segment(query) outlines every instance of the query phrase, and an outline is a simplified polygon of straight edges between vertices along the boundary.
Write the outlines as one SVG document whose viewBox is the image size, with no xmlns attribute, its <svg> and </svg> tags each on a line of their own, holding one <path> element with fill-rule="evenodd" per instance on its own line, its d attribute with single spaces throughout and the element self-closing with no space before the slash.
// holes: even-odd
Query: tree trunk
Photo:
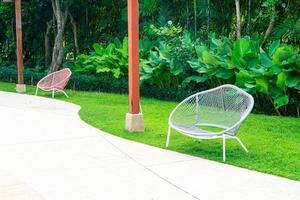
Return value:
<svg viewBox="0 0 300 200">
<path fill-rule="evenodd" d="M 186 1 L 186 16 L 187 14 L 186 18 L 187 16 L 186 21 L 187 19 L 186 24 L 186 29 L 190 28 L 189 27 L 189 1 Z"/>
<path fill-rule="evenodd" d="M 237 25 L 236 29 L 237 39 L 240 39 L 241 37 L 241 25 L 240 10 L 240 2 L 239 0 L 235 0 L 236 10 L 236 14 L 237 22 L 236 27 Z"/>
<path fill-rule="evenodd" d="M 248 34 L 250 29 L 251 23 L 251 4 L 252 4 L 251 0 L 248 0 L 248 4 L 247 19 L 247 23 L 246 30 Z"/>
<path fill-rule="evenodd" d="M 49 20 L 51 21 L 47 22 L 47 26 L 45 36 L 45 66 L 49 66 L 51 63 L 51 54 L 50 39 L 50 32 L 53 21 L 54 20 Z"/>
<path fill-rule="evenodd" d="M 87 27 L 89 24 L 89 16 L 88 9 L 86 7 L 85 18 Z"/>
<path fill-rule="evenodd" d="M 15 33 L 14 35 L 15 31 L 14 26 L 15 22 L 13 21 L 15 21 L 14 16 L 11 20 L 11 29 L 12 37 L 12 41 L 15 41 Z"/>
<path fill-rule="evenodd" d="M 69 13 L 70 19 L 70 21 L 72 25 L 73 32 L 74 46 L 74 58 L 76 61 L 76 58 L 79 52 L 78 38 L 77 31 L 77 26 L 76 22 L 71 14 L 72 13 Z"/>
<path fill-rule="evenodd" d="M 274 4 L 272 7 L 272 16 L 270 17 L 270 21 L 268 27 L 266 31 L 262 42 L 260 46 L 262 47 L 266 41 L 267 39 L 270 35 L 273 29 L 275 24 L 276 14 L 276 9 Z"/>
<path fill-rule="evenodd" d="M 211 22 L 210 17 L 210 0 L 207 0 L 207 6 L 208 4 L 207 13 L 207 31 L 209 34 L 210 28 L 210 20 Z"/>
<path fill-rule="evenodd" d="M 194 2 L 194 25 L 195 39 L 197 36 L 197 0 L 192 1 Z"/>
<path fill-rule="evenodd" d="M 68 14 L 68 10 L 67 9 L 63 12 L 61 9 L 60 4 L 60 0 L 50 0 L 52 1 L 52 5 L 55 18 L 56 19 L 57 31 L 55 39 L 54 44 L 52 55 L 52 59 L 51 66 L 49 73 L 53 72 L 58 71 L 64 60 L 64 48 L 63 44 L 64 38 L 64 34 L 65 26 Z"/>
</svg>

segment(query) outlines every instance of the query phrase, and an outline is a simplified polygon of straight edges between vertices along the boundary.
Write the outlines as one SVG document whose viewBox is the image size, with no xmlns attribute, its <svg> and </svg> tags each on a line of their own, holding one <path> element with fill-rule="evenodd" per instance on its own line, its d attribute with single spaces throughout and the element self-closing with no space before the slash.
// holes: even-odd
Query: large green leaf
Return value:
<svg viewBox="0 0 300 200">
<path fill-rule="evenodd" d="M 279 65 L 273 65 L 269 70 L 269 74 L 272 75 L 279 74 L 282 70 Z"/>
<path fill-rule="evenodd" d="M 245 65 L 247 69 L 256 67 L 259 62 L 259 60 L 257 54 L 253 52 L 249 52 L 251 53 L 247 53 L 244 57 L 243 59 L 245 60 Z"/>
<path fill-rule="evenodd" d="M 214 46 L 215 44 L 215 48 L 217 48 L 217 49 L 221 47 L 223 44 L 221 40 L 220 39 L 212 38 L 211 41 Z"/>
<path fill-rule="evenodd" d="M 114 51 L 116 47 L 115 44 L 111 43 L 106 47 L 106 53 L 109 54 L 113 54 Z"/>
<path fill-rule="evenodd" d="M 264 53 L 260 53 L 259 56 L 260 62 L 263 67 L 269 68 L 273 66 L 274 65 L 272 60 L 268 57 L 266 53 L 262 52 Z"/>
<path fill-rule="evenodd" d="M 141 73 L 140 78 L 141 81 L 143 81 L 147 80 L 152 79 L 152 75 L 150 74 Z"/>
<path fill-rule="evenodd" d="M 114 49 L 118 52 L 121 53 L 122 57 L 127 60 L 128 54 L 128 41 L 127 37 L 125 37 L 122 44 L 120 44 L 118 48 Z"/>
<path fill-rule="evenodd" d="M 260 92 L 267 94 L 269 90 L 269 84 L 268 80 L 264 77 L 259 77 L 261 78 L 256 78 L 256 82 L 257 90 Z"/>
<path fill-rule="evenodd" d="M 251 53 L 250 43 L 247 39 L 243 38 L 234 42 L 233 46 L 233 50 L 231 56 L 231 61 L 236 67 L 241 68 L 245 68 L 247 64 L 247 61 L 244 59 L 247 59 L 247 55 L 249 55 L 251 59 L 251 57 L 250 55 L 254 53 L 252 51 Z"/>
<path fill-rule="evenodd" d="M 226 80 L 229 79 L 234 76 L 234 71 L 229 69 L 220 68 L 217 72 L 216 75 L 216 77 Z"/>
<path fill-rule="evenodd" d="M 189 31 L 185 30 L 183 32 L 183 36 L 182 43 L 186 46 L 190 46 L 192 43 L 191 37 L 191 33 Z"/>
<path fill-rule="evenodd" d="M 300 76 L 288 76 L 286 80 L 286 86 L 292 88 L 297 88 L 298 85 L 300 85 Z"/>
<path fill-rule="evenodd" d="M 269 56 L 273 56 L 273 55 L 278 47 L 280 46 L 280 41 L 278 40 L 276 41 L 275 41 L 270 45 L 269 50 Z"/>
<path fill-rule="evenodd" d="M 103 47 L 98 43 L 94 43 L 93 46 L 93 48 L 98 55 L 102 55 L 103 53 Z"/>
<path fill-rule="evenodd" d="M 284 91 L 277 87 L 273 85 L 270 85 L 269 88 L 269 95 L 274 99 L 280 96 L 284 95 Z"/>
<path fill-rule="evenodd" d="M 153 73 L 153 69 L 149 64 L 149 62 L 143 60 L 140 62 L 140 66 L 141 70 L 142 70 L 146 73 L 151 74 Z"/>
<path fill-rule="evenodd" d="M 287 77 L 288 76 L 286 72 L 282 71 L 282 72 L 278 74 L 276 84 L 279 88 L 284 89 L 286 87 L 286 83 Z"/>
<path fill-rule="evenodd" d="M 193 59 L 192 61 L 188 61 L 188 62 L 191 67 L 191 68 L 196 69 L 200 67 L 204 67 L 203 66 L 198 60 L 199 59 Z"/>
<path fill-rule="evenodd" d="M 259 65 L 256 67 L 254 67 L 249 70 L 249 71 L 251 74 L 252 75 L 256 77 L 258 77 L 265 76 L 267 73 L 266 74 L 267 70 Z"/>
<path fill-rule="evenodd" d="M 283 46 L 278 48 L 277 48 L 272 57 L 273 61 L 275 64 L 279 64 L 281 65 L 283 61 L 287 60 L 293 55 L 293 51 L 292 47 L 288 46 Z"/>
<path fill-rule="evenodd" d="M 202 55 L 203 62 L 206 64 L 213 65 L 217 65 L 218 63 L 218 61 L 215 56 L 208 52 L 209 51 L 204 51 Z"/>
<path fill-rule="evenodd" d="M 234 41 L 233 54 L 236 56 L 243 56 L 248 53 L 250 52 L 250 45 L 249 41 L 244 38 L 240 39 L 235 42 Z"/>
<path fill-rule="evenodd" d="M 202 58 L 202 55 L 204 51 L 207 51 L 207 47 L 205 46 L 195 46 L 195 49 L 198 57 L 201 58 Z"/>
<path fill-rule="evenodd" d="M 113 74 L 113 75 L 115 78 L 119 78 L 121 73 L 121 72 L 120 68 L 116 68 L 112 70 Z"/>
<path fill-rule="evenodd" d="M 170 71 L 173 75 L 177 76 L 184 72 L 184 68 L 180 65 L 174 61 L 174 58 L 170 63 Z"/>
<path fill-rule="evenodd" d="M 109 72 L 112 70 L 110 68 L 106 67 L 99 67 L 101 66 L 97 67 L 96 72 L 98 73 L 102 73 Z"/>
<path fill-rule="evenodd" d="M 276 109 L 278 109 L 283 106 L 287 105 L 289 102 L 289 97 L 286 95 L 285 95 L 275 98 L 274 102 Z"/>
<path fill-rule="evenodd" d="M 114 44 L 115 44 L 117 48 L 119 48 L 123 45 L 122 44 L 119 38 L 116 37 L 114 40 Z"/>
<path fill-rule="evenodd" d="M 128 37 L 125 37 L 123 40 L 122 47 L 124 52 L 128 52 Z"/>
<path fill-rule="evenodd" d="M 196 83 L 200 83 L 204 82 L 208 80 L 208 76 L 206 75 L 198 76 L 192 75 L 194 76 L 191 76 L 187 78 L 183 81 L 183 84 L 186 85 L 192 81 L 195 81 Z"/>
<path fill-rule="evenodd" d="M 244 70 L 240 70 L 237 74 L 236 72 L 236 81 L 238 85 L 244 87 L 246 83 L 250 84 L 255 82 L 254 78 L 252 77 L 248 71 Z"/>
</svg>

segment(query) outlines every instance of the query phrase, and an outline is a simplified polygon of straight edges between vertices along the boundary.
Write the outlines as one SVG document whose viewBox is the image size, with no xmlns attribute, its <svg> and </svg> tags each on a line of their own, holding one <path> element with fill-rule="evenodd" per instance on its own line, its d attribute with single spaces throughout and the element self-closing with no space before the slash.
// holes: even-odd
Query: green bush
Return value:
<svg viewBox="0 0 300 200">
<path fill-rule="evenodd" d="M 128 83 L 127 79 L 123 78 L 117 79 L 113 77 L 104 75 L 100 76 L 85 75 L 79 74 L 74 73 L 67 87 L 69 89 L 87 91 L 92 91 L 112 93 L 119 93 L 128 94 Z M 205 90 L 210 87 L 203 85 L 197 89 L 191 89 L 182 87 L 178 89 L 160 88 L 154 86 L 148 85 L 141 85 L 141 95 L 145 97 L 150 97 L 163 100 L 180 101 L 189 96 L 197 92 Z M 263 96 L 259 95 L 254 95 L 255 101 L 254 112 L 257 113 L 271 114 L 275 114 L 270 101 Z M 0 81 L 9 82 L 17 82 L 17 73 L 16 68 L 0 67 Z M 24 70 L 24 77 L 25 83 L 31 85 L 35 85 L 40 79 L 46 75 L 45 73 L 39 73 L 29 70 Z M 286 111 L 282 114 L 293 116 L 299 116 L 299 113 L 297 113 L 297 107 L 299 110 L 299 95 L 295 94 L 295 96 L 291 99 L 298 99 L 298 101 L 291 100 L 286 107 Z"/>
<path fill-rule="evenodd" d="M 93 44 L 93 51 L 88 55 L 81 54 L 74 63 L 69 63 L 68 66 L 75 72 L 82 74 L 103 74 L 112 75 L 116 78 L 124 77 L 127 73 L 128 69 L 128 39 L 125 37 L 122 43 L 117 37 L 113 43 L 108 44 L 106 47 L 98 43 Z"/>
<path fill-rule="evenodd" d="M 92 91 L 112 93 L 119 93 L 128 94 L 128 80 L 125 78 L 121 78 L 117 79 L 113 77 L 106 75 L 96 76 L 73 73 L 71 78 L 67 86 L 68 89 L 86 91 Z M 147 85 L 143 85 L 141 88 L 141 95 L 147 97 L 151 97 L 163 100 L 168 100 L 179 101 L 196 92 L 194 91 L 183 89 L 176 90 L 162 89 L 155 87 Z M 16 68 L 4 67 L 0 67 L 0 81 L 9 82 L 17 82 L 17 73 Z M 36 85 L 38 81 L 46 75 L 46 73 L 40 73 L 29 70 L 24 70 L 24 78 L 25 84 L 32 85 Z"/>
<path fill-rule="evenodd" d="M 163 27 L 156 27 L 152 25 L 147 32 L 149 32 L 148 40 L 155 40 L 154 46 L 149 52 L 148 56 L 144 56 L 140 61 L 140 70 L 141 82 L 146 84 L 153 85 L 160 88 L 172 88 L 177 89 L 181 87 L 183 80 L 187 77 L 192 75 L 192 70 L 187 61 L 195 57 L 196 55 L 194 48 L 195 43 L 192 42 L 191 35 L 188 31 L 184 31 L 179 27 L 174 26 L 170 21 L 167 26 Z M 144 52 L 143 50 L 140 51 Z"/>
<path fill-rule="evenodd" d="M 225 37 L 217 37 L 213 34 L 209 35 L 208 42 L 204 43 L 198 40 L 193 39 L 189 32 L 168 22 L 167 26 L 157 27 L 153 25 L 146 28 L 140 47 L 140 78 L 143 87 L 150 87 L 169 90 L 190 90 L 199 91 L 200 88 L 212 88 L 226 83 L 235 84 L 244 89 L 255 96 L 260 99 L 265 99 L 263 102 L 271 105 L 270 109 L 279 115 L 290 113 L 299 113 L 300 67 L 300 56 L 299 51 L 295 50 L 292 46 L 285 44 L 280 44 L 278 41 L 274 42 L 268 47 L 264 49 L 260 47 L 261 39 L 259 35 L 255 34 L 251 37 L 244 37 L 238 40 L 233 41 Z M 94 44 L 95 51 L 88 55 L 80 55 L 79 60 L 74 63 L 73 71 L 79 72 L 85 74 L 106 74 L 121 79 L 127 77 L 128 69 L 127 59 L 128 53 L 128 42 L 126 37 L 122 43 L 118 40 L 104 47 L 98 44 Z M 292 108 L 290 105 L 296 105 Z"/>
<path fill-rule="evenodd" d="M 231 43 L 227 38 L 216 39 L 211 37 L 209 48 L 205 45 L 200 45 L 195 47 L 198 56 L 199 57 L 189 62 L 194 71 L 198 73 L 198 76 L 189 77 L 184 81 L 186 85 L 193 80 L 199 83 L 204 82 L 208 83 L 210 87 L 216 86 L 225 83 L 229 83 L 236 84 L 250 93 L 254 95 L 260 95 L 267 99 L 272 103 L 275 110 L 279 115 L 286 110 L 285 106 L 291 101 L 295 102 L 297 106 L 293 109 L 299 108 L 299 100 L 300 80 L 300 58 L 299 53 L 291 46 L 277 42 L 273 42 L 266 51 L 261 48 L 258 40 L 252 40 L 247 36 Z"/>
<path fill-rule="evenodd" d="M 265 48 L 260 47 L 261 37 L 255 33 L 251 38 L 247 36 L 235 41 L 233 41 L 226 37 L 217 37 L 213 34 L 209 35 L 208 40 L 204 43 L 197 39 L 192 38 L 191 34 L 180 27 L 169 22 L 166 26 L 157 27 L 152 24 L 146 28 L 140 43 L 140 68 L 141 94 L 159 99 L 180 100 L 194 92 L 228 83 L 237 85 L 252 94 L 256 100 L 256 111 L 272 114 L 276 112 L 278 114 L 299 116 L 300 98 L 300 52 L 288 44 L 280 44 L 277 40 Z M 128 59 L 128 39 L 124 38 L 122 42 L 118 39 L 105 46 L 98 43 L 93 44 L 93 51 L 87 55 L 79 55 L 77 61 L 67 64 L 74 73 L 70 81 L 69 87 L 73 89 L 123 93 L 127 93 Z M 24 75 L 27 83 L 33 84 L 43 76 L 39 73 L 26 70 Z M 16 77 L 13 70 L 8 68 L 0 75 L 3 80 L 13 82 Z"/>
</svg>

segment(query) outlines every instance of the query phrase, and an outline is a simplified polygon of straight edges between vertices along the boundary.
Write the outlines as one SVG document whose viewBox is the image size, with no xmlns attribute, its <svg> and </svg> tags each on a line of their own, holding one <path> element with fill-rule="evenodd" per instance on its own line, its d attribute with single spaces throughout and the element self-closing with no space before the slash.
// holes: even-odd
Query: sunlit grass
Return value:
<svg viewBox="0 0 300 200">
<path fill-rule="evenodd" d="M 300 118 L 269 116 L 263 115 L 251 114 L 241 128 L 238 135 L 250 151 L 247 155 L 236 141 L 228 141 L 227 146 L 227 159 L 226 163 L 233 165 L 281 176 L 300 181 Z M 177 103 L 164 101 L 148 98 L 141 99 L 145 122 L 145 133 L 129 133 L 124 128 L 124 123 L 125 115 L 128 109 L 128 97 L 125 95 L 90 92 L 68 91 L 70 98 L 68 99 L 61 94 L 57 94 L 57 99 L 71 102 L 82 106 L 79 114 L 82 119 L 93 126 L 102 130 L 121 137 L 159 147 L 164 149 L 168 124 L 168 116 Z M 198 140 L 187 137 L 173 131 L 170 143 L 171 150 L 188 154 L 220 162 L 222 162 L 222 145 L 221 140 Z M 0 83 L 0 90 L 14 92 L 15 84 L 5 83 Z M 27 94 L 34 94 L 35 87 L 28 86 Z M 51 93 L 40 93 L 42 96 L 51 97 Z"/>
</svg>

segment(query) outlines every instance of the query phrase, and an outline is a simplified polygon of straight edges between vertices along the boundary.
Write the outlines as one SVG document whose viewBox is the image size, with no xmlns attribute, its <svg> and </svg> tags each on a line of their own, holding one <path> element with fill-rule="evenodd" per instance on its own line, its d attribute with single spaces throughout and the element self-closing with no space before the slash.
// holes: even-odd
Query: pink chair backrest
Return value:
<svg viewBox="0 0 300 200">
<path fill-rule="evenodd" d="M 38 84 L 39 87 L 44 88 L 49 88 L 64 89 L 64 88 L 68 82 L 70 78 L 72 73 L 70 69 L 69 68 L 65 68 L 61 70 L 50 74 L 43 78 Z"/>
</svg>

